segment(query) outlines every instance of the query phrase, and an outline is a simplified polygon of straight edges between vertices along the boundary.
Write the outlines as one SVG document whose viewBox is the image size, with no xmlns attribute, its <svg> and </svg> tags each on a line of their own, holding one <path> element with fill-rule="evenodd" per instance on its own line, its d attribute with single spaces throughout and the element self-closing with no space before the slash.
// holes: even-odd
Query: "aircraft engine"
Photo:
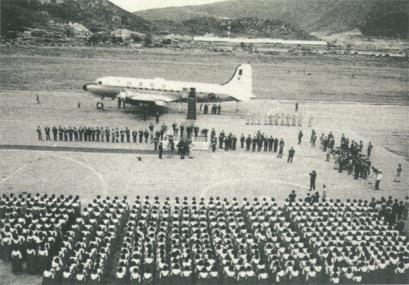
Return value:
<svg viewBox="0 0 409 285">
<path fill-rule="evenodd" d="M 207 96 L 209 100 L 215 100 L 216 99 L 216 95 L 213 93 L 209 93 Z"/>
</svg>

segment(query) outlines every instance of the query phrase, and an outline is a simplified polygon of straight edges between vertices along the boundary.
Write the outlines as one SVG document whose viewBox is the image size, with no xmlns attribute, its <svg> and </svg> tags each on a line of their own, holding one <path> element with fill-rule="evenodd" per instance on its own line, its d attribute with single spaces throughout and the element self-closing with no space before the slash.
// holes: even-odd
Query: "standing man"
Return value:
<svg viewBox="0 0 409 285">
<path fill-rule="evenodd" d="M 296 194 L 294 190 L 289 194 L 289 200 L 290 204 L 295 203 L 296 199 Z"/>
<path fill-rule="evenodd" d="M 159 159 L 162 159 L 163 149 L 163 145 L 162 140 L 159 144 L 159 148 L 158 146 L 159 152 Z"/>
<path fill-rule="evenodd" d="M 298 144 L 301 144 L 303 135 L 302 130 L 300 130 L 298 136 Z"/>
<path fill-rule="evenodd" d="M 298 100 L 295 105 L 295 112 L 298 112 L 298 104 L 299 106 Z"/>
<path fill-rule="evenodd" d="M 57 135 L 58 131 L 56 127 L 54 125 L 52 129 L 53 137 L 54 141 L 57 141 Z"/>
<path fill-rule="evenodd" d="M 137 141 L 137 132 L 138 131 L 134 130 L 132 132 L 133 143 L 136 143 Z"/>
<path fill-rule="evenodd" d="M 242 150 L 244 148 L 245 138 L 244 134 L 241 134 L 240 141 L 240 145 Z"/>
<path fill-rule="evenodd" d="M 246 152 L 250 151 L 250 147 L 252 140 L 250 135 L 249 134 L 246 140 Z"/>
<path fill-rule="evenodd" d="M 106 142 L 108 142 L 109 144 L 110 140 L 110 130 L 107 126 L 105 129 L 105 134 Z"/>
<path fill-rule="evenodd" d="M 235 151 L 236 150 L 237 138 L 234 134 L 232 137 L 232 150 Z"/>
<path fill-rule="evenodd" d="M 268 151 L 271 152 L 272 152 L 273 149 L 274 139 L 271 135 L 270 138 L 268 140 Z"/>
<path fill-rule="evenodd" d="M 41 142 L 42 138 L 42 132 L 40 126 L 37 127 L 38 140 L 40 140 Z"/>
<path fill-rule="evenodd" d="M 69 126 L 68 131 L 68 135 L 70 143 L 71 142 L 73 141 L 73 130 L 72 126 Z"/>
<path fill-rule="evenodd" d="M 288 158 L 287 162 L 290 163 L 291 161 L 291 163 L 293 162 L 293 158 L 295 153 L 295 149 L 294 151 L 293 147 L 291 147 L 288 153 Z"/>
<path fill-rule="evenodd" d="M 51 140 L 50 133 L 50 127 L 46 126 L 45 129 L 46 139 L 47 141 Z"/>
<path fill-rule="evenodd" d="M 155 121 L 157 125 L 159 122 L 160 115 L 159 112 L 156 112 Z"/>
<path fill-rule="evenodd" d="M 211 140 L 211 146 L 212 152 L 215 152 L 217 143 L 217 141 L 216 137 L 212 137 Z"/>
<path fill-rule="evenodd" d="M 39 104 L 40 104 L 40 99 L 38 94 L 36 94 L 36 103 Z"/>
<path fill-rule="evenodd" d="M 368 158 L 372 155 L 371 154 L 373 148 L 373 146 L 370 141 L 367 148 L 367 156 Z"/>
<path fill-rule="evenodd" d="M 314 169 L 310 174 L 309 172 L 310 178 L 310 186 L 309 191 L 310 191 L 314 190 L 315 192 L 315 186 L 317 175 L 316 171 Z"/>
<path fill-rule="evenodd" d="M 402 166 L 399 162 L 398 167 L 396 170 L 396 174 L 395 177 L 394 182 L 400 182 L 400 178 L 402 170 Z"/>
<path fill-rule="evenodd" d="M 221 103 L 219 102 L 217 106 L 217 114 L 220 115 L 221 113 Z"/>
<path fill-rule="evenodd" d="M 126 127 L 125 130 L 126 142 L 129 143 L 130 143 L 130 131 L 128 127 Z"/>
<path fill-rule="evenodd" d="M 159 140 L 160 139 L 156 136 L 155 135 L 154 142 L 154 151 L 157 151 Z"/>
<path fill-rule="evenodd" d="M 145 143 L 148 143 L 149 136 L 149 132 L 146 128 L 144 132 Z"/>
<path fill-rule="evenodd" d="M 379 171 L 376 177 L 375 186 L 375 190 L 379 190 L 380 183 L 382 179 L 382 171 L 379 170 Z"/>
<path fill-rule="evenodd" d="M 204 108 L 204 114 L 208 114 L 208 111 L 209 107 L 207 103 L 205 103 Z"/>
<path fill-rule="evenodd" d="M 78 129 L 75 127 L 73 127 L 74 140 L 77 141 L 78 141 Z"/>
<path fill-rule="evenodd" d="M 278 156 L 276 157 L 281 158 L 282 158 L 284 146 L 284 141 L 281 137 L 281 139 L 279 143 L 279 149 Z"/>
<path fill-rule="evenodd" d="M 125 132 L 122 128 L 120 131 L 120 139 L 121 143 L 124 143 L 124 138 Z"/>
<path fill-rule="evenodd" d="M 143 130 L 139 130 L 138 132 L 139 136 L 139 143 L 143 143 L 143 137 L 144 133 Z"/>
</svg>

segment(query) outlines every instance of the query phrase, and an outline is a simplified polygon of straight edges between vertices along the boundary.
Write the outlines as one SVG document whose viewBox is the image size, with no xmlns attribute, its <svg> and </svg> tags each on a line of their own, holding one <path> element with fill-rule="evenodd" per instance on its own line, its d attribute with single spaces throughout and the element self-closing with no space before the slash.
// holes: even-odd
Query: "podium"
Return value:
<svg viewBox="0 0 409 285">
<path fill-rule="evenodd" d="M 190 92 L 187 99 L 187 120 L 196 120 L 196 89 L 194 88 L 190 88 Z"/>
</svg>

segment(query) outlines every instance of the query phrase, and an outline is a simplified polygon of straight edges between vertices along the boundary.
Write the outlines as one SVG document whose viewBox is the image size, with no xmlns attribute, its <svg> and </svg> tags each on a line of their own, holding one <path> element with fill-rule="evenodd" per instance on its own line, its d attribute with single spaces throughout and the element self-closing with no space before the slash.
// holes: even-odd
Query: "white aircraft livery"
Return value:
<svg viewBox="0 0 409 285">
<path fill-rule="evenodd" d="M 172 81 L 160 78 L 150 79 L 146 79 L 119 77 L 103 77 L 99 78 L 94 82 L 83 85 L 84 90 L 102 99 L 109 97 L 113 99 L 118 98 L 120 101 L 136 105 L 141 104 L 147 104 L 165 107 L 171 102 L 181 102 L 186 101 L 191 88 L 195 88 L 196 92 L 196 98 L 198 102 L 245 101 L 255 98 L 252 93 L 252 67 L 248 64 L 240 64 L 236 69 L 230 80 L 222 84 L 218 84 L 194 82 Z M 97 108 L 103 108 L 102 102 L 97 102 Z"/>
</svg>

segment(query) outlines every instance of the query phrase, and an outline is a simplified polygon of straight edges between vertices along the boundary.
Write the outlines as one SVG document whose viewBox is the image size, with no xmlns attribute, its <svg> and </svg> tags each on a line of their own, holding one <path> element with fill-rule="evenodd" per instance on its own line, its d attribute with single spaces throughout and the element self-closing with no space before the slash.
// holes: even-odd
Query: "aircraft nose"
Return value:
<svg viewBox="0 0 409 285">
<path fill-rule="evenodd" d="M 82 89 L 85 91 L 87 91 L 87 85 L 89 84 L 86 84 L 82 86 Z"/>
</svg>

